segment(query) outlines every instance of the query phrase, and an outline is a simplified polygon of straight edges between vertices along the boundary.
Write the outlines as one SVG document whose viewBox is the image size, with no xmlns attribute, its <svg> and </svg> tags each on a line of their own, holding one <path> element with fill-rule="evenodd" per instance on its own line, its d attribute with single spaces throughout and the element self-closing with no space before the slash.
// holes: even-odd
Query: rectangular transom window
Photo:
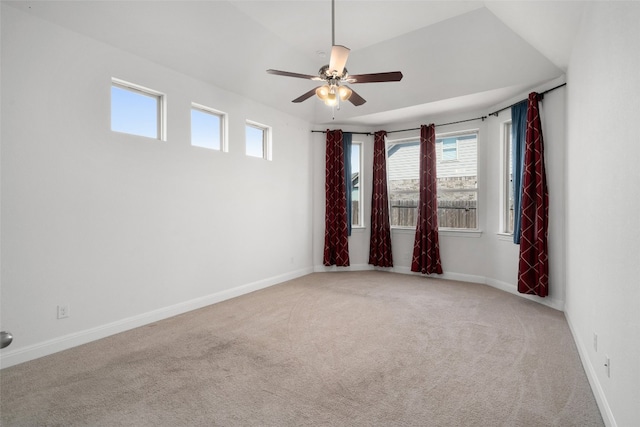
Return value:
<svg viewBox="0 0 640 427">
<path fill-rule="evenodd" d="M 477 203 L 478 199 L 477 176 L 477 131 L 439 135 L 436 138 L 438 219 L 439 228 L 448 229 L 477 229 Z M 419 197 L 419 160 L 420 150 L 418 138 L 388 141 L 387 146 L 388 187 L 390 206 L 390 222 L 392 227 L 415 227 L 417 222 L 417 209 Z M 452 147 L 455 151 L 455 159 L 451 153 Z"/>
<path fill-rule="evenodd" d="M 191 114 L 191 145 L 216 150 L 227 151 L 225 132 L 226 124 L 226 114 L 198 104 L 192 103 Z"/>
<path fill-rule="evenodd" d="M 246 121 L 246 128 L 245 140 L 246 148 L 246 155 L 249 156 L 262 158 L 267 160 L 271 160 L 271 142 L 270 127 L 251 121 Z"/>
<path fill-rule="evenodd" d="M 130 83 L 112 78 L 111 95 L 111 130 L 155 139 L 164 140 L 164 125 L 163 120 L 164 104 L 164 94 Z"/>
</svg>

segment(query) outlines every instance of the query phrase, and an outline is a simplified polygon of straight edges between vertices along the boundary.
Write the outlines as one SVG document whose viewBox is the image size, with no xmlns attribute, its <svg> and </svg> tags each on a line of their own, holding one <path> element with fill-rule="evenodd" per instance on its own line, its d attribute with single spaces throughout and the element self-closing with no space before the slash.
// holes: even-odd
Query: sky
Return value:
<svg viewBox="0 0 640 427">
<path fill-rule="evenodd" d="M 112 85 L 111 90 L 111 129 L 115 131 L 154 138 L 159 138 L 158 132 L 159 128 L 158 123 L 158 98 L 150 95 L 148 96 Z"/>
</svg>

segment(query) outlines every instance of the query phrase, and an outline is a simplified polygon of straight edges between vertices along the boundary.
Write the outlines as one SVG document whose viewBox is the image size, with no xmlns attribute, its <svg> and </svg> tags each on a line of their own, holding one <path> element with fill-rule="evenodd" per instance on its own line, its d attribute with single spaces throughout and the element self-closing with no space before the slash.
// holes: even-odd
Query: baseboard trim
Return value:
<svg viewBox="0 0 640 427">
<path fill-rule="evenodd" d="M 431 276 L 447 280 L 484 284 L 509 293 L 549 307 L 560 311 L 564 311 L 564 302 L 551 298 L 542 298 L 531 295 L 519 293 L 516 285 L 485 277 L 483 276 L 451 272 L 446 272 L 441 275 L 433 275 Z M 409 267 L 404 266 L 400 266 L 388 268 L 381 268 L 366 264 L 359 264 L 346 267 L 326 266 L 314 266 L 314 272 L 360 271 L 374 270 L 379 271 L 384 271 L 412 275 L 429 277 L 429 275 L 424 275 L 420 273 L 412 272 Z"/>
<path fill-rule="evenodd" d="M 597 376 L 596 371 L 588 355 L 587 348 L 574 327 L 571 318 L 570 312 L 566 311 L 564 313 L 579 354 L 583 366 L 604 422 L 607 427 L 617 427 L 617 424 L 601 384 Z"/>
<path fill-rule="evenodd" d="M 93 328 L 77 332 L 14 350 L 3 349 L 0 355 L 0 369 L 12 366 L 52 354 L 129 330 L 220 302 L 262 289 L 312 273 L 314 269 L 310 267 L 297 270 L 235 287 L 208 295 L 113 322 Z"/>
<path fill-rule="evenodd" d="M 320 272 L 334 272 L 357 271 L 364 271 L 373 270 L 373 266 L 366 264 L 355 264 L 349 266 L 343 267 L 339 267 L 335 265 L 329 266 L 320 265 L 316 265 L 312 270 L 317 273 Z"/>
<path fill-rule="evenodd" d="M 559 300 L 548 297 L 542 298 L 532 295 L 523 294 L 517 291 L 517 285 L 499 281 L 494 279 L 486 278 L 486 284 L 490 286 L 518 296 L 529 300 L 549 307 L 560 311 L 564 311 L 564 301 Z"/>
</svg>

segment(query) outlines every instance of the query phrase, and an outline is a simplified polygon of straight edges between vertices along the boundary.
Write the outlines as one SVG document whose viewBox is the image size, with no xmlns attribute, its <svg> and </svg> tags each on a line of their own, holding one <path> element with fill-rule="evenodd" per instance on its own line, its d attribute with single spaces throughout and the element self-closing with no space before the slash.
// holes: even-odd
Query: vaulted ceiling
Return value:
<svg viewBox="0 0 640 427">
<path fill-rule="evenodd" d="M 578 1 L 463 1 L 335 0 L 335 42 L 352 49 L 346 66 L 352 75 L 399 70 L 405 75 L 401 82 L 356 84 L 351 87 L 368 101 L 359 108 L 345 102 L 335 114 L 336 122 L 370 125 L 415 120 L 430 114 L 455 113 L 487 108 L 565 73 L 584 4 Z M 298 105 L 290 101 L 316 86 L 318 82 L 266 74 L 268 68 L 314 75 L 327 63 L 331 47 L 331 0 L 247 1 L 23 1 L 6 3 L 45 19 L 165 66 L 317 124 L 332 122 L 332 110 L 314 97 Z"/>
</svg>

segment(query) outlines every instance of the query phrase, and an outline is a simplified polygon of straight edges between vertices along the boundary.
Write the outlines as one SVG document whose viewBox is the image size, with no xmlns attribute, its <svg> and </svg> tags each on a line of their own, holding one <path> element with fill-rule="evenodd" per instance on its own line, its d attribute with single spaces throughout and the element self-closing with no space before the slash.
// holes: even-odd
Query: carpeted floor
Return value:
<svg viewBox="0 0 640 427">
<path fill-rule="evenodd" d="M 316 273 L 247 295 L 0 371 L 2 425 L 155 426 L 309 426 L 599 426 L 603 423 L 563 313 L 483 285 L 380 272 Z"/>
</svg>

